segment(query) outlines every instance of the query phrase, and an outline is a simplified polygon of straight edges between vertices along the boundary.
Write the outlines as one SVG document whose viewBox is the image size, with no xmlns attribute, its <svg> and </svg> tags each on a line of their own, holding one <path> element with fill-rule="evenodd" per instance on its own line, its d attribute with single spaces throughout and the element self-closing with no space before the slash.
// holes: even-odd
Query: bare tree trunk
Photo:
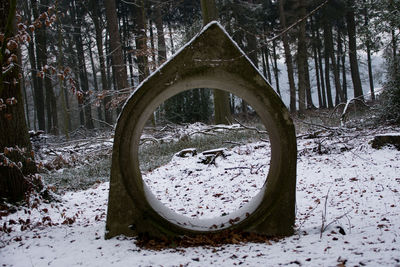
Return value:
<svg viewBox="0 0 400 267">
<path fill-rule="evenodd" d="M 63 117 L 64 121 L 63 128 L 66 139 L 69 139 L 69 132 L 71 129 L 71 124 L 69 110 L 67 99 L 68 99 L 66 92 L 66 89 L 64 83 L 64 77 L 59 77 L 58 79 L 60 86 L 60 91 L 61 101 L 63 112 Z M 57 63 L 58 67 L 58 71 L 62 71 L 61 70 L 64 64 L 63 59 L 62 37 L 61 30 L 61 20 L 58 16 L 57 25 L 57 29 L 58 41 L 57 45 L 58 49 Z"/>
<path fill-rule="evenodd" d="M 306 32 L 306 21 L 304 20 L 299 24 L 299 28 L 297 36 L 298 38 L 297 61 L 298 71 L 298 104 L 299 112 L 302 113 L 306 108 L 306 89 L 307 85 L 306 76 L 307 46 L 305 38 Z M 306 8 L 302 0 L 298 0 L 299 17 L 301 18 L 306 15 Z"/>
<path fill-rule="evenodd" d="M 28 45 L 27 50 L 28 48 L 28 55 L 31 68 L 30 73 L 31 71 L 32 88 L 34 107 L 35 111 L 34 112 L 34 116 L 33 127 L 36 131 L 36 115 L 39 111 L 39 104 L 37 104 L 37 101 L 41 102 L 37 99 L 37 94 L 38 92 L 40 96 L 40 90 L 42 95 L 41 99 L 43 99 L 43 90 L 39 87 L 37 74 L 36 65 L 35 51 L 34 47 L 34 43 L 32 40 Z M 29 1 L 23 1 L 24 5 L 24 10 L 26 14 L 26 18 L 28 22 L 28 24 L 31 24 L 31 9 L 28 5 Z M 44 113 L 44 108 L 43 111 Z M 43 117 L 44 119 L 44 114 Z"/>
<path fill-rule="evenodd" d="M 83 45 L 81 27 L 82 21 L 82 10 L 83 10 L 81 6 L 76 7 L 76 2 L 72 2 L 72 6 L 71 11 L 75 21 L 74 24 L 75 28 L 74 35 L 74 40 L 76 47 L 78 59 L 79 69 L 79 78 L 82 91 L 83 95 L 82 96 L 82 100 L 81 104 L 83 105 L 84 114 L 85 118 L 85 127 L 89 129 L 93 129 L 94 125 L 92 117 L 90 100 L 88 79 L 87 74 L 86 62 L 85 61 Z"/>
<path fill-rule="evenodd" d="M 371 40 L 368 31 L 367 36 L 366 44 L 367 56 L 367 60 L 369 79 L 370 88 L 371 100 L 374 101 L 375 99 L 374 84 L 372 67 L 371 50 Z M 367 8 L 365 7 L 363 11 L 364 13 L 364 24 L 365 28 L 368 28 L 369 20 Z M 367 1 L 363 0 L 364 5 L 366 2 Z"/>
<path fill-rule="evenodd" d="M 110 50 L 112 57 L 112 68 L 114 76 L 117 86 L 117 90 L 122 90 L 128 88 L 128 82 L 126 69 L 123 58 L 122 45 L 120 39 L 119 31 L 118 26 L 118 20 L 116 10 L 115 0 L 105 0 L 104 2 L 106 11 L 107 25 L 108 32 L 110 37 L 109 39 L 110 45 Z"/>
<path fill-rule="evenodd" d="M 319 107 L 319 108 L 323 107 L 322 98 L 321 88 L 321 84 L 319 72 L 319 64 L 318 59 L 317 44 L 318 40 L 316 40 L 315 31 L 317 31 L 312 19 L 311 17 L 311 23 L 312 43 L 313 55 L 314 59 L 315 71 L 317 86 L 318 101 Z"/>
<path fill-rule="evenodd" d="M 0 199 L 6 199 L 11 202 L 15 202 L 23 199 L 30 186 L 27 182 L 24 176 L 35 173 L 37 170 L 31 154 L 31 145 L 25 118 L 24 113 L 24 105 L 19 78 L 21 57 L 17 47 L 8 49 L 10 53 L 5 53 L 6 47 L 5 42 L 2 43 L 0 54 L 0 65 L 2 70 L 9 69 L 7 72 L 2 72 L 0 76 L 0 99 L 5 103 L 0 110 L 0 150 L 2 153 L 0 155 L 2 163 L 0 167 Z M 17 0 L 0 1 L 0 31 L 4 36 L 4 41 L 14 37 L 15 29 L 15 20 L 16 4 Z M 10 66 L 8 61 L 12 55 L 18 56 L 18 60 L 14 66 Z M 18 146 L 22 153 L 10 151 L 10 148 L 16 149 Z M 15 166 L 7 161 L 7 158 L 15 163 Z M 22 166 L 18 166 L 18 162 L 22 162 Z"/>
<path fill-rule="evenodd" d="M 230 124 L 232 120 L 231 117 L 229 102 L 229 93 L 221 90 L 214 89 L 213 92 L 214 98 L 214 102 L 215 124 Z M 217 20 L 218 16 L 215 0 L 201 0 L 201 5 L 203 20 L 203 26 L 204 26 L 213 20 Z"/>
<path fill-rule="evenodd" d="M 279 95 L 280 97 L 281 95 L 279 84 L 279 71 L 278 67 L 277 62 L 276 44 L 276 40 L 273 40 L 273 48 L 274 68 L 273 68 L 275 80 L 275 84 L 277 92 Z"/>
<path fill-rule="evenodd" d="M 289 82 L 290 94 L 290 111 L 294 113 L 295 111 L 296 113 L 296 89 L 294 79 L 294 73 L 293 66 L 292 57 L 288 40 L 288 39 L 286 34 L 282 35 L 282 40 L 284 48 L 285 56 L 285 60 L 287 68 Z M 286 29 L 286 17 L 284 9 L 284 0 L 279 0 L 279 9 L 281 26 L 282 30 Z"/>
<path fill-rule="evenodd" d="M 354 97 L 362 100 L 364 99 L 360 76 L 359 72 L 357 55 L 356 34 L 355 16 L 354 11 L 354 0 L 348 0 L 348 6 L 346 14 L 347 27 L 349 42 L 349 54 L 351 73 L 354 91 Z"/>
<path fill-rule="evenodd" d="M 156 69 L 157 65 L 155 49 L 154 36 L 153 28 L 153 24 L 151 20 L 149 22 L 149 26 L 150 38 L 151 52 L 150 50 L 152 60 L 151 67 L 152 71 L 154 71 Z"/>
<path fill-rule="evenodd" d="M 102 91 L 106 95 L 103 100 L 104 110 L 104 116 L 105 120 L 108 124 L 112 124 L 112 114 L 109 108 L 110 103 L 111 99 L 108 93 L 109 89 L 108 84 L 106 70 L 105 58 L 104 51 L 102 30 L 100 26 L 100 22 L 99 20 L 101 17 L 99 9 L 99 5 L 97 4 L 95 0 L 91 0 L 90 5 L 91 3 L 93 14 L 92 18 L 95 30 L 96 36 L 96 42 L 99 59 L 101 76 Z"/>
<path fill-rule="evenodd" d="M 136 29 L 137 29 L 135 38 L 137 55 L 136 56 L 138 64 L 139 74 L 139 82 L 143 81 L 149 74 L 148 61 L 147 55 L 148 53 L 147 40 L 146 29 L 145 6 L 144 0 L 140 0 L 137 6 L 134 6 L 136 18 Z"/>
<path fill-rule="evenodd" d="M 157 36 L 158 50 L 157 57 L 158 61 L 158 65 L 161 65 L 167 58 L 167 53 L 165 40 L 164 35 L 163 22 L 161 10 L 161 6 L 159 3 L 157 6 L 156 4 L 155 15 L 155 23 L 157 30 Z"/>
<path fill-rule="evenodd" d="M 95 89 L 96 94 L 99 94 L 99 89 L 97 79 L 97 71 L 94 62 L 92 48 L 92 43 L 90 39 L 91 38 L 87 38 L 89 39 L 88 44 L 89 48 L 88 46 L 90 60 L 91 66 L 92 67 L 93 79 L 94 91 Z M 103 121 L 103 119 L 101 105 L 97 105 L 97 114 L 98 120 Z"/>
<path fill-rule="evenodd" d="M 329 24 L 325 22 L 324 25 L 324 44 L 325 52 L 324 50 L 325 66 L 325 77 L 327 96 L 328 108 L 333 108 L 333 104 L 332 97 L 330 79 L 330 61 L 329 63 L 330 58 L 330 54 L 329 37 L 330 26 Z"/>
<path fill-rule="evenodd" d="M 44 131 L 46 130 L 45 121 L 45 113 L 43 85 L 43 80 L 38 78 L 36 79 L 37 85 L 35 89 L 35 101 L 37 113 L 38 125 L 39 129 Z M 43 34 L 44 28 L 36 29 L 35 35 L 36 57 L 36 66 L 32 66 L 33 69 L 35 69 L 35 75 L 37 75 L 37 72 L 41 70 L 42 66 L 39 55 L 40 55 L 40 51 L 44 49 L 40 44 L 39 40 L 41 39 Z M 38 6 L 37 0 L 31 0 L 32 5 L 32 9 L 34 18 L 37 18 L 39 15 Z M 31 63 L 33 63 L 33 59 Z M 32 48 L 33 50 L 33 45 Z M 33 56 L 33 51 L 32 54 Z"/>
<path fill-rule="evenodd" d="M 339 72 L 342 71 L 342 88 L 341 90 L 343 98 L 342 99 L 343 102 L 347 102 L 347 88 L 346 73 L 347 75 L 345 64 L 345 60 L 346 56 L 345 55 L 345 50 L 344 52 L 343 47 L 342 34 L 340 28 L 338 28 L 337 41 L 337 47 L 338 51 L 337 56 L 337 67 Z"/>
<path fill-rule="evenodd" d="M 339 72 L 339 67 L 336 63 L 336 59 L 334 53 L 333 39 L 332 32 L 332 27 L 331 23 L 329 23 L 329 27 L 327 27 L 327 44 L 330 48 L 328 49 L 331 62 L 334 76 L 335 89 L 336 91 L 335 105 L 338 105 L 344 98 L 341 88 Z"/>
<path fill-rule="evenodd" d="M 326 94 L 325 85 L 324 73 L 322 61 L 321 44 L 321 39 L 318 27 L 316 31 L 317 35 L 317 49 L 319 70 L 321 81 L 321 90 L 322 104 L 322 108 L 326 108 L 327 106 Z"/>
</svg>

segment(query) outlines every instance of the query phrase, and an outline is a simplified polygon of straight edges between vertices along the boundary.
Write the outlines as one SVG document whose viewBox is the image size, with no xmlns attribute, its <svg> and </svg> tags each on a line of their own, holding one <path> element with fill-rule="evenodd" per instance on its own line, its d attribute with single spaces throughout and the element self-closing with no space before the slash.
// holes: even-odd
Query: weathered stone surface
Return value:
<svg viewBox="0 0 400 267">
<path fill-rule="evenodd" d="M 190 235 L 227 229 L 237 229 L 241 231 L 255 232 L 275 236 L 289 235 L 293 233 L 295 214 L 296 163 L 297 155 L 295 131 L 287 109 L 274 91 L 218 23 L 211 23 L 181 51 L 149 77 L 131 96 L 126 103 L 118 120 L 114 140 L 106 231 L 107 238 L 122 234 L 129 236 L 144 234 L 156 237 Z M 249 205 L 231 214 L 212 220 L 195 220 L 175 214 L 164 207 L 156 200 L 142 180 L 138 157 L 139 139 L 145 123 L 157 106 L 173 95 L 194 88 L 214 88 L 228 91 L 242 98 L 254 108 L 268 131 L 271 144 L 271 153 L 270 170 L 265 184 L 260 193 L 253 199 Z"/>
</svg>

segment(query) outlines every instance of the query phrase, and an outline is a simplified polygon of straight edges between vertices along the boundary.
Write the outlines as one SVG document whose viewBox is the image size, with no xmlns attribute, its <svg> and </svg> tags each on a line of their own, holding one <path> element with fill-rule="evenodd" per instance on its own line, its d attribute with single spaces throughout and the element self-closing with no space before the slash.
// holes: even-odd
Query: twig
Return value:
<svg viewBox="0 0 400 267">
<path fill-rule="evenodd" d="M 247 126 L 241 123 L 239 120 L 235 119 L 233 120 L 236 122 L 241 126 L 246 129 L 255 131 L 260 134 L 268 134 L 268 132 L 266 131 L 259 130 L 258 128 L 254 127 Z"/>
<path fill-rule="evenodd" d="M 332 127 L 325 126 L 321 124 L 314 123 L 308 122 L 301 120 L 299 120 L 300 122 L 305 124 L 308 125 L 322 128 L 330 131 L 335 132 L 341 131 L 340 129 L 335 127 L 336 128 L 330 128 Z"/>
<path fill-rule="evenodd" d="M 322 222 L 320 232 L 320 238 L 322 238 L 322 234 L 326 229 L 325 225 L 326 221 L 326 217 L 327 203 L 328 198 L 330 190 L 331 190 L 331 186 L 328 190 L 327 194 L 325 196 L 324 211 L 323 209 L 322 216 Z"/>
</svg>

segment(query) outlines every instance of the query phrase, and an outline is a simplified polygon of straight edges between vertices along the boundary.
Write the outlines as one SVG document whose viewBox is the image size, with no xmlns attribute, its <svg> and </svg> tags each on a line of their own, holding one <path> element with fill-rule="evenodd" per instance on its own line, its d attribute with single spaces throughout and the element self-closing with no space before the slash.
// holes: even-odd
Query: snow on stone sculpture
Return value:
<svg viewBox="0 0 400 267">
<path fill-rule="evenodd" d="M 292 235 L 295 218 L 296 161 L 297 157 L 295 129 L 287 109 L 273 89 L 219 23 L 211 22 L 196 36 L 150 76 L 134 91 L 125 104 L 117 123 L 114 140 L 106 231 L 107 238 L 122 234 L 128 236 L 144 234 L 155 237 L 169 237 L 217 232 L 226 229 L 233 229 L 245 232 L 253 232 L 273 236 Z M 213 88 L 228 91 L 240 97 L 250 104 L 259 115 L 269 134 L 271 145 L 271 159 L 269 172 L 265 183 L 261 190 L 247 205 L 228 215 L 209 219 L 195 219 L 180 215 L 165 207 L 152 193 L 143 181 L 139 167 L 138 151 L 140 136 L 146 122 L 157 106 L 177 93 L 194 88 Z"/>
</svg>

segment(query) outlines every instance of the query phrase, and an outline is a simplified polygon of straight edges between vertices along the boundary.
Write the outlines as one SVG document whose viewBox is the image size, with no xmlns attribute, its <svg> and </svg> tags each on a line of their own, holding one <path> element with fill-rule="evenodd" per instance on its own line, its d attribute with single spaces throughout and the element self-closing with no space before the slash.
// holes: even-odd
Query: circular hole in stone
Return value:
<svg viewBox="0 0 400 267">
<path fill-rule="evenodd" d="M 214 125 L 214 115 L 213 94 L 211 89 L 192 89 L 178 94 L 170 98 L 160 105 L 154 112 L 154 116 L 148 120 L 141 136 L 139 151 L 140 168 L 145 186 L 151 194 L 147 194 L 149 202 L 158 213 L 169 220 L 174 221 L 172 214 L 179 214 L 180 220 L 176 219 L 178 225 L 192 224 L 194 220 L 209 228 L 217 224 L 219 229 L 229 227 L 223 221 L 242 220 L 252 212 L 260 202 L 263 196 L 260 192 L 264 186 L 268 175 L 271 152 L 268 134 L 254 109 L 237 96 L 230 94 L 230 109 L 232 116 L 232 124 Z M 191 220 L 185 221 L 182 216 L 186 217 Z M 170 210 L 165 211 L 162 206 Z M 156 203 L 155 199 L 163 204 Z M 255 202 L 251 207 L 250 202 Z"/>
</svg>

